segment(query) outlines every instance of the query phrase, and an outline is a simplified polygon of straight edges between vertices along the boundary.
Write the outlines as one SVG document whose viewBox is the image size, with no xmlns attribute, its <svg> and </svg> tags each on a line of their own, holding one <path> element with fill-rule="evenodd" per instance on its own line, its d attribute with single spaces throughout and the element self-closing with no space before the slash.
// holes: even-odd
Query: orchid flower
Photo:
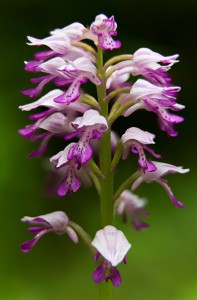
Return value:
<svg viewBox="0 0 197 300">
<path fill-rule="evenodd" d="M 82 39 L 86 29 L 83 25 L 77 22 L 75 22 L 70 25 L 65 27 L 61 29 L 57 29 L 53 31 L 50 32 L 51 34 L 52 35 L 43 39 L 39 39 L 28 36 L 28 40 L 30 41 L 29 45 L 38 46 L 43 46 L 43 45 L 47 46 L 51 49 L 57 53 L 61 54 L 65 54 L 65 53 L 70 46 L 71 42 L 78 41 Z"/>
<path fill-rule="evenodd" d="M 52 114 L 47 117 L 43 117 L 37 120 L 34 124 L 26 126 L 25 128 L 19 130 L 19 132 L 25 139 L 29 138 L 39 129 L 43 129 L 51 133 L 56 133 L 54 134 L 61 133 L 66 133 L 67 131 L 66 129 L 68 125 L 68 118 L 63 114 L 59 112 L 57 112 Z"/>
<path fill-rule="evenodd" d="M 40 108 L 49 108 L 39 113 L 36 113 L 30 116 L 30 119 L 37 121 L 32 125 L 27 126 L 23 129 L 19 130 L 19 133 L 23 135 L 26 138 L 31 138 L 31 140 L 35 142 L 41 140 L 41 143 L 38 149 L 34 150 L 33 152 L 28 155 L 29 157 L 42 156 L 46 151 L 49 140 L 56 135 L 60 136 L 63 134 L 72 132 L 73 128 L 70 124 L 76 117 L 78 113 L 83 113 L 88 109 L 88 105 L 81 103 L 77 101 L 69 105 L 65 104 L 61 104 L 54 102 L 55 98 L 63 94 L 63 93 L 60 89 L 56 89 L 51 91 L 36 101 L 19 107 L 22 111 L 28 111 Z M 46 132 L 36 135 L 33 134 L 39 129 L 43 129 L 47 131 Z"/>
<path fill-rule="evenodd" d="M 125 86 L 129 86 L 129 83 L 126 81 L 129 79 L 130 75 L 131 74 L 127 73 L 122 75 L 118 75 L 118 71 L 114 71 L 109 77 L 106 82 L 106 87 L 107 89 L 111 89 L 114 90 Z M 110 70 L 113 67 L 109 67 L 106 71 L 106 72 Z"/>
<path fill-rule="evenodd" d="M 129 73 L 133 75 L 133 76 L 140 75 L 147 79 L 151 82 L 158 85 L 168 85 L 171 81 L 166 72 L 170 69 L 173 64 L 177 62 L 178 55 L 177 54 L 170 56 L 166 56 L 166 57 L 147 48 L 139 48 L 133 55 L 131 59 L 127 61 L 121 62 L 114 66 L 116 71 L 118 70 L 117 75 L 121 75 Z M 159 64 L 162 63 L 163 65 Z"/>
<path fill-rule="evenodd" d="M 35 217 L 27 217 L 27 216 L 21 219 L 24 222 L 34 225 L 34 226 L 28 229 L 31 233 L 36 234 L 34 238 L 28 241 L 23 243 L 21 246 L 21 248 L 24 253 L 28 253 L 35 245 L 42 236 L 51 231 L 52 231 L 58 234 L 62 234 L 67 233 L 68 235 L 74 243 L 78 243 L 78 237 L 76 233 L 69 224 L 69 220 L 67 216 L 64 212 L 60 211 L 56 211 L 48 214 L 42 215 Z M 35 225 L 40 225 L 36 227 L 35 226 Z"/>
<path fill-rule="evenodd" d="M 146 217 L 149 214 L 142 208 L 146 205 L 147 201 L 147 200 L 143 198 L 141 198 L 130 191 L 128 190 L 124 190 L 116 201 L 115 205 L 117 213 L 118 214 L 123 216 L 123 219 L 128 216 L 131 220 L 133 225 L 136 230 L 140 230 L 145 228 L 149 226 L 149 225 L 143 222 L 139 219 L 137 215 L 139 214 Z"/>
<path fill-rule="evenodd" d="M 182 167 L 178 167 L 170 164 L 159 162 L 153 161 L 153 164 L 156 166 L 157 170 L 153 172 L 141 174 L 141 175 L 133 184 L 131 188 L 133 192 L 142 182 L 151 182 L 155 181 L 162 185 L 162 186 L 166 191 L 169 197 L 174 205 L 179 207 L 182 208 L 184 207 L 182 203 L 176 199 L 167 183 L 167 180 L 161 177 L 166 174 L 177 173 L 183 174 L 189 172 L 189 169 L 183 169 Z"/>
<path fill-rule="evenodd" d="M 64 65 L 58 69 L 58 72 L 64 76 L 69 80 L 72 82 L 67 91 L 62 95 L 56 98 L 54 101 L 60 103 L 64 103 L 69 104 L 77 99 L 78 99 L 81 94 L 80 89 L 81 84 L 86 82 L 88 79 L 96 85 L 100 85 L 101 83 L 100 79 L 97 77 L 96 72 L 97 72 L 96 68 L 92 62 L 87 58 L 83 57 L 79 58 L 74 61 Z M 64 78 L 63 81 L 64 83 Z"/>
<path fill-rule="evenodd" d="M 58 189 L 57 192 L 59 196 L 65 196 L 69 190 L 71 194 L 76 191 L 80 188 L 81 183 L 79 179 L 76 175 L 76 171 L 77 165 L 75 156 L 72 160 L 68 160 L 68 155 L 71 148 L 76 145 L 76 143 L 72 143 L 65 147 L 66 148 L 62 151 L 61 151 L 52 157 L 51 156 L 50 161 L 56 164 L 56 168 L 59 168 L 65 166 L 67 167 L 65 172 L 65 176 Z"/>
<path fill-rule="evenodd" d="M 171 136 L 176 136 L 178 133 L 173 129 L 173 125 L 182 122 L 185 118 L 172 114 L 170 114 L 167 109 L 176 110 L 180 110 L 184 108 L 184 106 L 180 105 L 175 102 L 177 92 L 180 90 L 180 87 L 175 86 L 167 87 L 156 86 L 143 79 L 138 79 L 133 85 L 129 94 L 124 98 L 123 103 L 131 99 L 135 102 L 129 109 L 124 112 L 124 116 L 126 117 L 130 115 L 134 112 L 139 109 L 144 109 L 155 112 L 159 118 L 160 128 L 165 131 Z"/>
<path fill-rule="evenodd" d="M 70 104 L 70 103 L 75 101 L 79 98 L 80 94 L 80 88 L 81 84 L 87 82 L 88 79 L 96 85 L 100 85 L 101 83 L 100 79 L 96 76 L 96 69 L 95 65 L 91 61 L 91 60 L 86 57 L 82 57 L 78 58 L 73 61 L 66 61 L 61 57 L 55 57 L 40 64 L 36 68 L 32 69 L 37 72 L 44 72 L 50 74 L 40 77 L 31 79 L 31 82 L 38 83 L 37 87 L 22 91 L 23 94 L 33 98 L 39 95 L 46 84 L 53 80 L 57 86 L 65 86 L 69 85 L 69 86 L 66 92 L 54 99 L 55 102 Z"/>
<path fill-rule="evenodd" d="M 24 138 L 29 139 L 29 138 L 34 142 L 36 142 L 42 140 L 42 141 L 38 149 L 35 150 L 28 155 L 30 158 L 38 156 L 41 156 L 46 152 L 48 143 L 51 138 L 56 135 L 60 136 L 72 131 L 70 127 L 70 118 L 59 112 L 55 112 L 47 117 L 40 117 L 34 124 L 26 126 L 25 128 L 19 130 L 19 132 Z M 35 135 L 36 130 L 37 131 L 41 129 L 46 131 L 37 135 Z"/>
<path fill-rule="evenodd" d="M 90 27 L 90 31 L 95 35 L 97 36 L 98 40 L 96 43 L 97 44 L 102 48 L 106 50 L 110 49 L 111 50 L 116 49 L 121 47 L 121 42 L 119 41 L 114 41 L 112 38 L 112 36 L 116 36 L 117 34 L 117 30 L 116 32 L 117 27 L 117 23 L 115 21 L 113 16 L 109 18 L 108 18 L 103 14 L 101 14 L 96 17 L 94 22 L 92 23 Z"/>
<path fill-rule="evenodd" d="M 130 127 L 132 128 L 127 129 L 125 133 L 123 134 L 121 138 L 124 148 L 123 155 L 123 159 L 126 159 L 128 155 L 129 149 L 130 149 L 132 153 L 138 154 L 139 157 L 138 162 L 144 173 L 145 172 L 152 172 L 156 170 L 156 166 L 149 160 L 145 157 L 144 149 L 157 158 L 160 158 L 160 155 L 156 154 L 151 148 L 146 145 L 150 144 L 154 144 L 154 139 L 155 135 L 153 134 L 135 127 Z"/>
<path fill-rule="evenodd" d="M 64 103 L 65 104 L 55 102 L 54 99 L 64 94 L 63 90 L 58 89 L 54 89 L 39 99 L 37 101 L 20 106 L 18 107 L 23 111 L 28 111 L 36 109 L 42 107 L 48 108 L 49 109 L 41 112 L 41 113 L 31 116 L 31 119 L 39 119 L 45 116 L 45 117 L 50 115 L 55 112 L 65 112 L 67 117 L 72 116 L 76 114 L 76 112 L 84 113 L 88 108 L 88 105 L 81 103 L 78 101 L 76 101 L 72 103 L 68 106 L 68 105 Z"/>
<path fill-rule="evenodd" d="M 110 279 L 115 287 L 117 287 L 121 284 L 122 280 L 120 274 L 116 268 L 117 265 L 122 261 L 126 262 L 125 256 L 129 249 L 130 249 L 131 245 L 128 241 L 123 233 L 119 230 L 114 227 L 109 225 L 98 231 L 97 232 L 95 237 L 92 242 L 92 245 L 96 248 L 98 252 L 95 256 L 95 263 L 101 255 L 102 261 L 100 265 L 95 270 L 92 277 L 95 283 L 99 283 L 104 280 L 108 281 Z"/>
<path fill-rule="evenodd" d="M 76 119 L 71 123 L 73 127 L 76 131 L 70 134 L 66 135 L 65 139 L 70 139 L 78 135 L 82 135 L 81 136 L 78 142 L 70 148 L 70 150 L 68 154 L 68 159 L 71 160 L 75 157 L 79 167 L 84 164 L 88 162 L 91 158 L 93 153 L 93 151 L 90 145 L 90 141 L 93 139 L 101 139 L 102 137 L 102 133 L 108 130 L 108 125 L 106 119 L 98 113 L 98 111 L 91 109 L 89 109 L 89 110 L 85 112 L 83 116 Z"/>
</svg>

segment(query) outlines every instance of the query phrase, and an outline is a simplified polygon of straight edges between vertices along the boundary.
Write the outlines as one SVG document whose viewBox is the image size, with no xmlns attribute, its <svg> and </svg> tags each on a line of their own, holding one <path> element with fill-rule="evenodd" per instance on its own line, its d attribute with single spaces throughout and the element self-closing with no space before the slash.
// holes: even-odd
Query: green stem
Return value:
<svg viewBox="0 0 197 300">
<path fill-rule="evenodd" d="M 97 190 L 97 191 L 100 196 L 100 183 L 97 176 L 91 171 L 90 170 L 89 175 L 94 185 L 96 190 Z"/>
<path fill-rule="evenodd" d="M 123 145 L 121 141 L 121 139 L 117 144 L 113 159 L 111 165 L 111 171 L 114 171 L 119 162 L 120 159 L 122 155 L 123 149 Z"/>
<path fill-rule="evenodd" d="M 94 48 L 87 44 L 82 42 L 72 42 L 72 45 L 83 48 L 84 49 L 94 55 L 95 58 L 97 54 Z"/>
<path fill-rule="evenodd" d="M 89 165 L 92 171 L 93 172 L 101 178 L 104 179 L 105 177 L 98 166 L 97 165 L 93 159 L 92 158 L 89 162 Z"/>
<path fill-rule="evenodd" d="M 121 106 L 113 113 L 110 112 L 109 118 L 108 121 L 111 126 L 115 120 L 119 117 L 120 117 L 122 113 L 133 105 L 134 105 L 135 102 L 132 100 L 129 101 Z"/>
<path fill-rule="evenodd" d="M 110 170 L 111 166 L 111 128 L 109 125 L 108 131 L 103 134 L 101 141 L 99 154 L 100 164 L 100 169 L 103 174 L 105 178 L 100 180 L 100 200 L 101 228 L 102 228 L 113 223 L 113 181 L 114 173 Z M 99 86 L 97 86 L 97 90 L 98 100 L 101 110 L 100 109 L 100 114 L 104 116 L 107 121 L 108 117 L 108 103 L 105 99 L 106 95 L 106 86 L 105 71 L 103 67 L 103 50 L 98 46 L 97 65 L 98 74 L 102 81 L 102 84 Z M 99 285 L 99 296 L 100 300 L 112 300 L 112 287 L 110 282 L 104 282 Z"/>
<path fill-rule="evenodd" d="M 111 282 L 112 281 L 105 282 L 105 281 L 99 284 L 99 299 L 104 300 L 113 300 L 113 286 Z"/>
<path fill-rule="evenodd" d="M 105 179 L 101 180 L 100 185 L 100 198 L 101 220 L 101 225 L 102 229 L 105 226 L 113 223 L 113 200 L 112 202 L 113 196 L 113 172 L 110 171 L 111 165 L 111 130 L 110 125 L 107 132 L 103 134 L 103 137 L 101 141 L 100 152 L 100 167 L 101 171 L 105 177 Z M 102 81 L 101 85 L 97 86 L 97 91 L 99 104 L 101 108 L 100 112 L 107 120 L 108 116 L 108 104 L 105 100 L 106 94 L 106 89 L 105 72 L 103 68 L 103 50 L 98 46 L 97 66 L 99 75 Z"/>
<path fill-rule="evenodd" d="M 69 225 L 75 230 L 78 235 L 83 241 L 86 246 L 89 250 L 92 255 L 95 255 L 95 250 L 93 246 L 91 244 L 92 240 L 90 236 L 87 233 L 81 226 L 74 222 L 70 221 L 69 220 Z"/>
<path fill-rule="evenodd" d="M 84 94 L 83 96 L 79 98 L 79 101 L 88 105 L 98 110 L 100 110 L 100 107 L 98 103 L 95 98 L 87 94 Z"/>
<path fill-rule="evenodd" d="M 129 88 L 127 87 L 123 87 L 125 88 L 120 88 L 113 91 L 107 95 L 105 100 L 108 101 L 120 94 L 125 93 L 130 93 L 128 92 L 132 89 L 129 87 Z"/>
<path fill-rule="evenodd" d="M 131 186 L 134 181 L 141 175 L 141 171 L 137 171 L 130 176 L 120 185 L 118 189 L 115 193 L 113 197 L 113 202 L 115 202 L 115 201 L 121 194 L 124 190 Z"/>
<path fill-rule="evenodd" d="M 105 63 L 104 68 L 107 69 L 108 67 L 121 61 L 127 60 L 131 60 L 132 59 L 132 55 L 118 55 L 120 56 L 116 56 L 110 59 Z"/>
</svg>

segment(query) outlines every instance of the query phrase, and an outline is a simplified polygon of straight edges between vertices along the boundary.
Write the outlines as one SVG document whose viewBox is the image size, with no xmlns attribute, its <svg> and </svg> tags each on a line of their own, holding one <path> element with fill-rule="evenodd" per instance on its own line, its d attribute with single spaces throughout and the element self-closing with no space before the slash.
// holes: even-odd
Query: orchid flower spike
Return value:
<svg viewBox="0 0 197 300">
<path fill-rule="evenodd" d="M 130 149 L 132 153 L 138 154 L 139 158 L 138 159 L 139 166 L 142 168 L 143 172 L 152 172 L 156 170 L 156 166 L 149 160 L 147 159 L 145 155 L 144 150 L 148 151 L 150 154 L 157 158 L 160 158 L 160 155 L 156 154 L 151 148 L 146 145 L 149 144 L 154 144 L 154 139 L 155 135 L 153 134 L 135 127 L 130 127 L 132 128 L 127 129 L 125 133 L 123 134 L 121 138 L 124 148 L 123 155 L 123 159 L 126 159 L 128 155 L 129 149 Z"/>
<path fill-rule="evenodd" d="M 136 230 L 140 230 L 148 227 L 149 225 L 143 222 L 138 218 L 138 214 L 144 216 L 144 217 L 148 216 L 148 212 L 147 212 L 142 208 L 146 205 L 147 201 L 147 200 L 143 198 L 141 198 L 130 191 L 128 190 L 124 190 L 116 201 L 115 206 L 117 214 L 122 215 L 124 221 L 128 216 L 131 219 L 133 226 Z"/>
<path fill-rule="evenodd" d="M 167 180 L 161 177 L 166 174 L 177 173 L 183 174 L 189 172 L 189 169 L 183 169 L 182 167 L 178 167 L 170 164 L 159 162 L 153 161 L 153 164 L 156 166 L 157 170 L 153 172 L 149 173 L 141 174 L 141 175 L 133 184 L 131 188 L 133 192 L 142 182 L 151 182 L 155 181 L 162 185 L 163 187 L 166 191 L 169 197 L 174 205 L 179 207 L 182 208 L 184 207 L 182 203 L 176 199 L 167 183 Z"/>
<path fill-rule="evenodd" d="M 78 243 L 78 237 L 75 231 L 71 228 L 69 224 L 69 220 L 67 216 L 64 212 L 60 211 L 56 211 L 48 214 L 42 215 L 35 217 L 27 217 L 27 216 L 21 219 L 22 222 L 25 222 L 34 225 L 40 225 L 36 227 L 35 226 L 31 227 L 27 230 L 36 235 L 35 236 L 35 237 L 29 241 L 25 242 L 21 245 L 21 248 L 24 253 L 28 253 L 35 245 L 42 236 L 51 231 L 52 231 L 58 234 L 62 234 L 67 233 L 68 235 L 74 243 Z"/>
<path fill-rule="evenodd" d="M 92 277 L 95 283 L 99 283 L 104 280 L 108 281 L 110 279 L 115 287 L 117 287 L 121 284 L 122 280 L 120 274 L 116 268 L 117 265 L 122 261 L 126 262 L 125 256 L 129 249 L 130 249 L 131 245 L 128 241 L 123 233 L 114 227 L 109 225 L 105 227 L 97 232 L 95 237 L 92 242 L 92 244 L 98 251 L 95 257 L 95 263 L 99 259 L 100 255 L 102 257 L 102 261 L 100 265 L 95 270 Z"/>
</svg>

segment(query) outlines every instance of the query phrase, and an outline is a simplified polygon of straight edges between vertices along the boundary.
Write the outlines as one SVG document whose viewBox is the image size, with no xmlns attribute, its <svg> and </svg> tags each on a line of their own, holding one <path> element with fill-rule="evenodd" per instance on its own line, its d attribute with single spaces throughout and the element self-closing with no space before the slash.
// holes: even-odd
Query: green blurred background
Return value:
<svg viewBox="0 0 197 300">
<path fill-rule="evenodd" d="M 188 106 L 181 114 L 187 120 L 176 128 L 181 132 L 178 138 L 170 138 L 158 130 L 155 116 L 147 112 L 137 112 L 133 119 L 132 123 L 144 129 L 157 134 L 155 150 L 162 155 L 163 161 L 191 168 L 191 173 L 184 175 L 174 175 L 167 177 L 176 197 L 186 205 L 184 210 L 173 207 L 165 192 L 156 184 L 143 184 L 138 191 L 139 195 L 147 197 L 149 201 L 147 209 L 150 213 L 148 220 L 151 229 L 141 232 L 135 232 L 129 224 L 122 224 L 120 219 L 116 218 L 116 225 L 124 231 L 133 247 L 128 256 L 128 266 L 120 265 L 123 281 L 122 286 L 115 291 L 115 299 L 136 300 L 197 300 L 197 262 L 196 258 L 197 242 L 196 234 L 197 224 L 196 211 L 197 207 L 196 196 L 196 131 L 197 127 L 196 120 L 196 36 L 197 2 L 193 0 L 173 1 L 140 0 L 136 1 L 119 0 L 115 1 L 66 0 L 62 1 L 22 0 L 1 0 L 0 9 L 0 22 L 1 44 L 0 51 L 1 63 L 0 82 L 1 110 L 0 187 L 1 199 L 0 215 L 1 236 L 0 259 L 0 298 L 7 300 L 56 300 L 97 299 L 97 287 L 90 278 L 95 265 L 81 243 L 77 247 L 65 236 L 49 234 L 43 238 L 35 248 L 27 255 L 22 254 L 19 247 L 20 243 L 30 238 L 31 234 L 26 231 L 27 226 L 19 221 L 23 215 L 35 216 L 56 210 L 65 210 L 70 218 L 80 224 L 93 236 L 98 228 L 99 220 L 99 207 L 98 198 L 93 189 L 81 190 L 71 197 L 61 198 L 47 196 L 45 192 L 46 175 L 42 161 L 38 159 L 29 160 L 26 155 L 36 147 L 17 134 L 17 130 L 27 124 L 27 114 L 19 111 L 17 107 L 29 100 L 20 94 L 20 90 L 30 87 L 28 80 L 29 76 L 23 71 L 23 61 L 31 59 L 35 49 L 26 45 L 26 36 L 45 37 L 50 30 L 63 27 L 75 21 L 79 21 L 85 25 L 90 24 L 98 13 L 103 13 L 109 16 L 114 15 L 118 24 L 118 37 L 123 42 L 122 53 L 131 53 L 141 47 L 148 47 L 165 55 L 179 53 L 181 62 L 175 65 L 171 73 L 175 84 L 183 87 L 177 102 Z M 131 172 L 132 160 L 121 165 L 116 175 L 116 187 Z M 116 129 L 120 134 L 124 132 L 130 121 L 115 124 Z M 49 155 L 54 154 L 51 148 Z"/>
</svg>

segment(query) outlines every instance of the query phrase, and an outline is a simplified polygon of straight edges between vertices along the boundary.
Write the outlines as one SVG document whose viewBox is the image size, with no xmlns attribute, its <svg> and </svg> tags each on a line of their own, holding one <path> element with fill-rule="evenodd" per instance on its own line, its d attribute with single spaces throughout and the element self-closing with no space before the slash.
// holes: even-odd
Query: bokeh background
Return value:
<svg viewBox="0 0 197 300">
<path fill-rule="evenodd" d="M 197 209 L 196 170 L 196 132 L 197 128 L 196 117 L 196 36 L 197 2 L 193 0 L 148 0 L 129 1 L 123 0 L 94 1 L 53 0 L 0 0 L 0 59 L 1 63 L 0 80 L 1 115 L 0 136 L 0 191 L 1 195 L 0 210 L 1 237 L 0 242 L 0 298 L 7 300 L 56 300 L 97 299 L 97 287 L 90 278 L 94 267 L 92 259 L 85 250 L 81 242 L 77 247 L 65 236 L 50 234 L 42 239 L 37 246 L 27 255 L 22 254 L 19 247 L 20 243 L 30 238 L 26 225 L 20 222 L 20 218 L 25 215 L 34 216 L 56 210 L 65 210 L 71 219 L 79 223 L 93 236 L 98 228 L 99 220 L 99 207 L 98 198 L 94 190 L 81 190 L 71 197 L 61 198 L 47 196 L 45 192 L 46 180 L 45 164 L 39 159 L 28 160 L 26 155 L 36 147 L 17 134 L 17 130 L 27 125 L 27 114 L 19 111 L 17 107 L 29 100 L 20 94 L 20 90 L 30 87 L 29 77 L 23 70 L 23 61 L 31 59 L 35 49 L 26 45 L 26 36 L 45 37 L 50 30 L 63 27 L 75 21 L 88 25 L 92 22 L 97 14 L 103 13 L 109 16 L 114 15 L 118 24 L 119 39 L 123 42 L 122 53 L 131 53 L 141 47 L 148 47 L 165 55 L 180 53 L 180 63 L 175 65 L 171 72 L 174 84 L 183 86 L 177 102 L 187 106 L 186 110 L 180 113 L 185 117 L 185 122 L 177 127 L 181 134 L 176 138 L 170 138 L 158 130 L 155 116 L 147 112 L 137 112 L 131 123 L 158 135 L 155 149 L 162 154 L 163 161 L 191 168 L 191 173 L 184 175 L 169 175 L 169 182 L 177 198 L 185 203 L 184 211 L 173 206 L 165 193 L 157 184 L 143 184 L 138 191 L 139 195 L 149 198 L 148 209 L 150 213 L 148 220 L 151 229 L 141 232 L 135 232 L 129 224 L 122 224 L 120 219 L 116 218 L 116 225 L 124 231 L 133 247 L 128 256 L 128 266 L 120 265 L 123 281 L 122 286 L 115 291 L 115 299 L 136 300 L 197 300 L 197 294 L 197 222 L 196 213 Z M 116 177 L 116 187 L 131 171 L 133 161 L 121 164 Z M 120 134 L 124 132 L 129 120 L 115 124 L 116 129 Z M 54 154 L 53 146 L 48 154 Z"/>
</svg>

